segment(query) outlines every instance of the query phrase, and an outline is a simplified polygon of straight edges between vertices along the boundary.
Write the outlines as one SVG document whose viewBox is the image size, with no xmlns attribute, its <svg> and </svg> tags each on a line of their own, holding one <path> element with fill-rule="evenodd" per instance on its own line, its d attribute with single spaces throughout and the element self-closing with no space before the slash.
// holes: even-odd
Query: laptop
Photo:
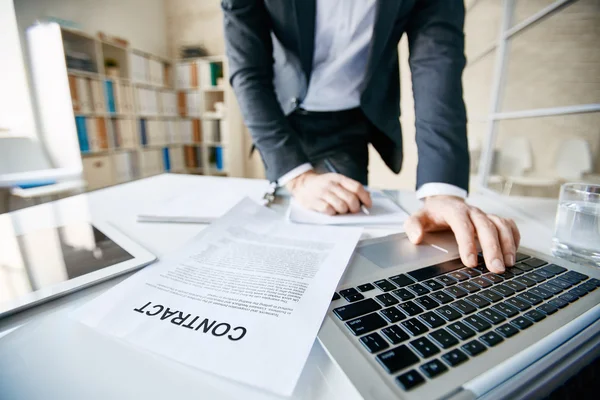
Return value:
<svg viewBox="0 0 600 400">
<path fill-rule="evenodd" d="M 502 274 L 488 272 L 482 257 L 477 268 L 466 268 L 460 261 L 455 240 L 451 234 L 430 235 L 423 246 L 411 246 L 404 234 L 362 241 L 333 299 L 327 316 L 319 333 L 319 340 L 365 399 L 442 399 L 515 398 L 524 396 L 524 387 L 557 367 L 556 359 L 562 355 L 577 355 L 587 338 L 600 334 L 600 270 L 560 260 L 525 249 L 518 250 L 516 265 Z M 521 382 L 510 385 L 515 379 Z"/>
</svg>

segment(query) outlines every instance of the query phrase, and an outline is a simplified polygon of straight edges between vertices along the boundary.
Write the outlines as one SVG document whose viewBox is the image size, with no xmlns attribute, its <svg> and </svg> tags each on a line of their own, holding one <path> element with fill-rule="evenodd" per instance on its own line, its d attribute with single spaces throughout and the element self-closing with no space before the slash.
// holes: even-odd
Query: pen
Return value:
<svg viewBox="0 0 600 400">
<path fill-rule="evenodd" d="M 326 167 L 330 172 L 335 173 L 339 173 L 332 163 L 327 159 L 324 159 L 324 162 Z M 360 208 L 362 212 L 366 215 L 370 215 L 370 213 L 369 211 L 363 203 L 362 203 L 359 198 L 360 206 Z"/>
</svg>

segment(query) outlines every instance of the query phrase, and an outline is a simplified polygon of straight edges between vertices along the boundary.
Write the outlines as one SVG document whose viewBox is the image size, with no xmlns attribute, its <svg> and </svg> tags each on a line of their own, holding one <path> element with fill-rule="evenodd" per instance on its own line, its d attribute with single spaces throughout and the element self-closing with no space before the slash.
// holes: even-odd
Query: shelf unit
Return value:
<svg viewBox="0 0 600 400">
<path fill-rule="evenodd" d="M 104 187 L 166 172 L 195 172 L 184 167 L 184 148 L 178 130 L 179 117 L 177 107 L 177 94 L 174 88 L 173 62 L 163 57 L 101 40 L 84 32 L 63 27 L 53 23 L 44 23 L 31 26 L 27 32 L 30 50 L 30 61 L 43 135 L 63 142 L 54 145 L 60 147 L 63 143 L 76 144 L 89 190 Z M 118 65 L 118 71 L 106 71 L 105 59 L 114 59 Z"/>
</svg>

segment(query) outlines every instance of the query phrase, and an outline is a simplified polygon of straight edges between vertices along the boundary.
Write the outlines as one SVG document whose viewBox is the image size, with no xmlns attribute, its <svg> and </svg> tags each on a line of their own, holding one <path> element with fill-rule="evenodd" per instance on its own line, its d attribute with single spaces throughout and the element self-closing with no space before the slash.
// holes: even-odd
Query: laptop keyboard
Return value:
<svg viewBox="0 0 600 400">
<path fill-rule="evenodd" d="M 388 374 L 393 375 L 398 385 L 406 391 L 431 381 L 451 368 L 456 367 L 485 352 L 488 347 L 493 347 L 548 317 L 553 318 L 556 313 L 600 286 L 600 279 L 590 279 L 587 275 L 517 252 L 517 264 L 501 274 L 489 273 L 480 255 L 480 266 L 468 269 L 458 260 L 446 262 L 339 291 L 334 296 L 333 301 L 343 297 L 349 304 L 332 309 L 334 313 Z M 363 293 L 374 291 L 379 293 L 373 298 L 365 298 Z"/>
</svg>

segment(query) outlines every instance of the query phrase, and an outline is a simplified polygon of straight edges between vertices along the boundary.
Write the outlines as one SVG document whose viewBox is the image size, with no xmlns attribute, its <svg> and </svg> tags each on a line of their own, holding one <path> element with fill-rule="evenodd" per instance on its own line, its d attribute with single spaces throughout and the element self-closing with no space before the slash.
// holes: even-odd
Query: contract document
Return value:
<svg viewBox="0 0 600 400">
<path fill-rule="evenodd" d="M 245 198 L 179 251 L 144 269 L 75 311 L 72 317 L 97 330 L 121 339 L 131 344 L 208 372 L 245 383 L 284 396 L 291 395 L 305 363 L 338 283 L 361 235 L 362 228 L 322 227 L 290 224 L 273 211 Z"/>
</svg>

